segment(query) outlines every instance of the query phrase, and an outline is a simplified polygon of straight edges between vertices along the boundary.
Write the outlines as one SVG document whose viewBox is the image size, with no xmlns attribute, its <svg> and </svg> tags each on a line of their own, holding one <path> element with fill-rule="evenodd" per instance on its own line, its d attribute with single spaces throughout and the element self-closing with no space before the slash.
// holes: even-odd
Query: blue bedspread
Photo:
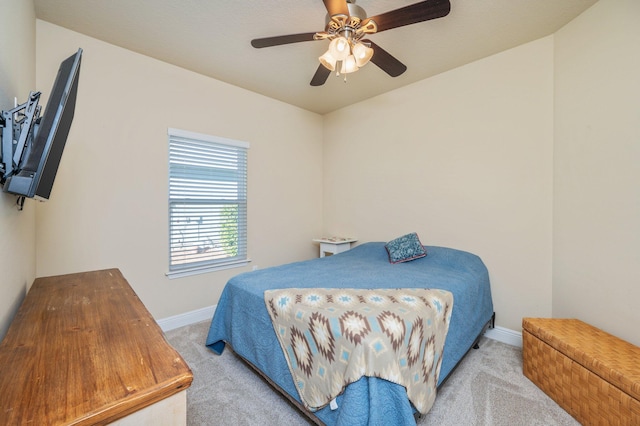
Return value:
<svg viewBox="0 0 640 426">
<path fill-rule="evenodd" d="M 493 314 L 491 293 L 487 269 L 479 257 L 470 253 L 448 248 L 426 246 L 427 257 L 396 265 L 389 263 L 384 243 L 364 243 L 341 254 L 241 274 L 229 280 L 222 294 L 211 323 L 206 345 L 216 353 L 223 353 L 225 342 L 230 344 L 236 353 L 249 361 L 296 400 L 300 401 L 286 361 L 276 337 L 263 297 L 264 290 L 280 288 L 340 287 L 353 288 L 438 288 L 453 292 L 454 306 L 444 350 L 439 382 L 443 381 L 468 350 Z M 414 425 L 413 409 L 402 386 L 377 378 L 364 377 L 346 388 L 345 392 L 337 398 L 338 409 L 332 410 L 328 406 L 314 413 L 326 425 Z"/>
</svg>

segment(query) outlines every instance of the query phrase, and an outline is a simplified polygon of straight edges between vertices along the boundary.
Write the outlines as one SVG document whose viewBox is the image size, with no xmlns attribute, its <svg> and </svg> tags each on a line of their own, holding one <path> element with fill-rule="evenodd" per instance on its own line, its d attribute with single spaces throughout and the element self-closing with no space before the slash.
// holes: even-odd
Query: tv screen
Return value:
<svg viewBox="0 0 640 426">
<path fill-rule="evenodd" d="M 17 168 L 17 173 L 7 178 L 3 191 L 26 197 L 44 200 L 49 199 L 58 168 L 74 115 L 82 51 L 80 48 L 76 53 L 62 62 L 59 69 L 42 117 L 35 127 L 32 142 L 26 149 L 23 159 Z"/>
</svg>

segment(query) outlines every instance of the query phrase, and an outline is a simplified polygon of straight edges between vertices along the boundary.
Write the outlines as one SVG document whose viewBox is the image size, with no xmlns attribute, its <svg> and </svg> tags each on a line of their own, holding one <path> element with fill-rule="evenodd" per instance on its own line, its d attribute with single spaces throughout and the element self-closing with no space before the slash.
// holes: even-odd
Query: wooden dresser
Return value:
<svg viewBox="0 0 640 426">
<path fill-rule="evenodd" d="M 186 390 L 194 379 L 191 370 L 176 350 L 169 345 L 159 327 L 118 269 L 105 270 L 36 279 L 0 345 L 0 425 L 88 425 L 112 423 L 125 424 L 186 424 Z"/>
</svg>

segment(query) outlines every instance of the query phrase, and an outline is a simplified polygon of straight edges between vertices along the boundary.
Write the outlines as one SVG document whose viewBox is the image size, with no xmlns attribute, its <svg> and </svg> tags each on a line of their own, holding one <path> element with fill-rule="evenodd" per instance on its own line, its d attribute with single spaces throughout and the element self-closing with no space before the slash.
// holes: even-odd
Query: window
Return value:
<svg viewBox="0 0 640 426">
<path fill-rule="evenodd" d="M 169 238 L 170 256 L 168 276 L 174 277 L 244 265 L 248 262 L 247 253 L 247 159 L 248 143 L 236 141 L 169 128 Z"/>
</svg>

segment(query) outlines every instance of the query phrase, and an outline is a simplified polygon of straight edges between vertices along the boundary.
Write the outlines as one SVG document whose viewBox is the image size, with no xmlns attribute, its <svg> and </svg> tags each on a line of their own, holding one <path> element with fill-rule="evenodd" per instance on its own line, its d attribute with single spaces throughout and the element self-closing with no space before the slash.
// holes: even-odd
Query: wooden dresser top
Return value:
<svg viewBox="0 0 640 426">
<path fill-rule="evenodd" d="M 159 327 L 118 269 L 105 270 L 36 279 L 0 345 L 0 424 L 66 424 L 81 425 L 109 423 L 190 387 L 193 377 L 191 370 L 176 350 L 169 345 Z"/>
</svg>

